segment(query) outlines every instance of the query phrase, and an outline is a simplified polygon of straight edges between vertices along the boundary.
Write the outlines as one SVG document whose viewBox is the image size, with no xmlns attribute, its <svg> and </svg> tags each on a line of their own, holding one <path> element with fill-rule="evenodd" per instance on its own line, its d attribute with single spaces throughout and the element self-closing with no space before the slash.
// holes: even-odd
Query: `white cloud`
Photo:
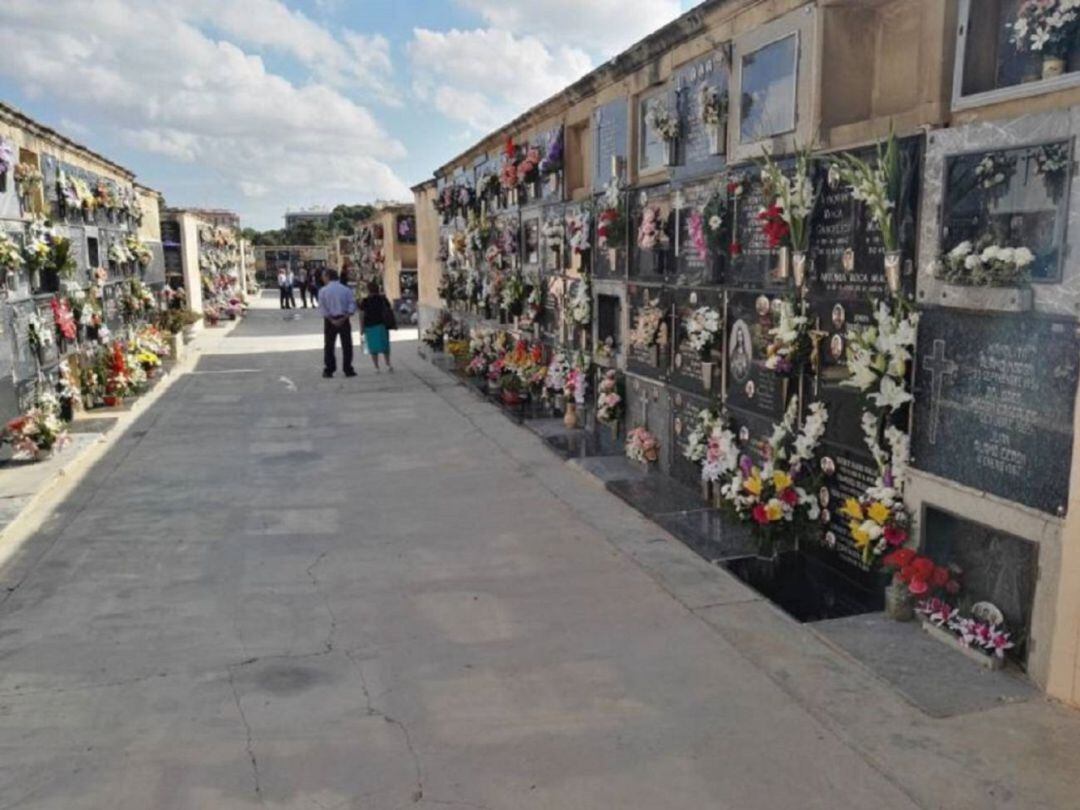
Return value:
<svg viewBox="0 0 1080 810">
<path fill-rule="evenodd" d="M 547 44 L 564 43 L 584 50 L 601 58 L 609 58 L 677 17 L 682 11 L 681 0 L 561 0 L 458 0 L 461 5 L 478 13 L 488 25 L 514 33 L 529 33 Z"/>
<path fill-rule="evenodd" d="M 592 66 L 590 56 L 580 49 L 563 46 L 550 48 L 533 36 L 517 37 L 507 31 L 490 29 L 435 31 L 419 28 L 414 30 L 408 53 L 413 69 L 414 88 L 421 98 L 431 102 L 445 116 L 465 123 L 480 132 L 495 128 L 560 90 L 589 71 Z"/>
<path fill-rule="evenodd" d="M 383 197 L 402 197 L 408 190 L 386 163 L 405 155 L 403 144 L 387 134 L 371 113 L 328 84 L 315 82 L 298 85 L 268 70 L 262 58 L 231 42 L 213 39 L 190 20 L 197 5 L 163 0 L 5 0 L 0 5 L 0 71 L 30 93 L 45 94 L 102 131 L 111 127 L 127 144 L 174 161 L 196 164 L 215 172 L 227 186 L 246 196 L 274 197 L 283 208 L 300 194 L 324 196 L 326 202 Z M 240 26 L 239 11 L 249 11 L 253 24 L 243 38 L 267 47 L 285 48 L 316 71 L 330 71 L 359 81 L 360 66 L 345 68 L 321 54 L 319 33 L 293 15 L 287 21 L 300 32 L 296 40 L 288 43 L 265 30 L 280 4 L 269 0 L 216 0 L 218 30 Z M 389 55 L 385 40 L 355 37 L 339 45 L 358 66 L 357 47 L 368 53 L 365 70 L 389 69 Z"/>
</svg>

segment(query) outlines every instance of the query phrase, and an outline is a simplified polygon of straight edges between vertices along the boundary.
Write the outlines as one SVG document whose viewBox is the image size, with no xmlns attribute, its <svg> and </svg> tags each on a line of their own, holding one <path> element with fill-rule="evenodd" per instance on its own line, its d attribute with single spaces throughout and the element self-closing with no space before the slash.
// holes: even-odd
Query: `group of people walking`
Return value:
<svg viewBox="0 0 1080 810">
<path fill-rule="evenodd" d="M 317 306 L 317 297 L 321 284 L 320 274 L 316 270 L 310 269 L 298 274 L 289 269 L 282 268 L 278 271 L 277 280 L 280 296 L 280 309 L 290 309 L 297 308 L 295 296 L 295 291 L 299 291 L 303 307 L 308 308 L 309 297 L 313 308 Z"/>
<path fill-rule="evenodd" d="M 380 356 L 384 357 L 387 370 L 394 373 L 390 358 L 389 330 L 396 329 L 396 319 L 390 302 L 381 292 L 377 283 L 373 281 L 367 283 L 367 294 L 358 305 L 353 290 L 341 281 L 337 270 L 325 270 L 324 282 L 317 294 L 318 308 L 324 320 L 324 377 L 331 378 L 336 371 L 336 344 L 341 341 L 342 369 L 346 377 L 357 376 L 353 364 L 353 351 L 351 317 L 359 311 L 362 345 L 372 359 L 376 373 L 380 372 Z"/>
</svg>

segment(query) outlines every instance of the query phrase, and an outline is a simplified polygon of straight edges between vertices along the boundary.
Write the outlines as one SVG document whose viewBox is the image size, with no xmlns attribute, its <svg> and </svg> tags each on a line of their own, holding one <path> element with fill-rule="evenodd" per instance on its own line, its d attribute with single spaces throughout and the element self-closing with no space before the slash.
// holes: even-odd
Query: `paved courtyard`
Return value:
<svg viewBox="0 0 1080 810">
<path fill-rule="evenodd" d="M 683 810 L 809 808 L 1074 808 L 1080 795 L 1080 717 L 1041 698 L 941 720 L 926 717 L 866 671 L 716 568 L 710 567 L 444 374 L 415 357 L 415 343 L 397 343 L 398 373 L 376 375 L 361 357 L 358 379 L 320 379 L 320 323 L 313 313 L 292 321 L 267 308 L 253 315 L 144 414 L 0 573 L 0 808 L 155 810 L 246 807 L 381 810 L 420 808 Z"/>
</svg>

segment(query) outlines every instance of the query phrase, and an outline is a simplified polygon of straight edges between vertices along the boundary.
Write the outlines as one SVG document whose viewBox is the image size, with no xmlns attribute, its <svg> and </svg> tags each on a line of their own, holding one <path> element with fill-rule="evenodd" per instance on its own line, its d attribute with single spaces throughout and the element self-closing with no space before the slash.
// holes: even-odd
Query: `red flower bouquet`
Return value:
<svg viewBox="0 0 1080 810">
<path fill-rule="evenodd" d="M 761 224 L 762 230 L 768 240 L 769 247 L 774 249 L 782 246 L 789 237 L 790 229 L 783 216 L 784 210 L 780 205 L 774 204 L 759 213 L 757 217 Z"/>
<path fill-rule="evenodd" d="M 940 591 L 950 594 L 957 594 L 961 588 L 954 569 L 937 565 L 930 557 L 918 555 L 913 549 L 901 548 L 887 555 L 883 560 L 883 566 L 894 572 L 894 582 L 904 583 L 911 594 L 920 597 L 928 597 Z"/>
</svg>

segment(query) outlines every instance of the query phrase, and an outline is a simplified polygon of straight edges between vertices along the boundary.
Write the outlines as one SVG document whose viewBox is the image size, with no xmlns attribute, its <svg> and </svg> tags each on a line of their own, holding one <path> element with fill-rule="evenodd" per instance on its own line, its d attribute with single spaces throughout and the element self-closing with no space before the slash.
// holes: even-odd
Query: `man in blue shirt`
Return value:
<svg viewBox="0 0 1080 810">
<path fill-rule="evenodd" d="M 342 366 L 346 377 L 357 376 L 353 366 L 353 352 L 350 316 L 356 312 L 357 306 L 353 292 L 339 281 L 339 273 L 331 268 L 324 273 L 324 285 L 317 294 L 320 313 L 324 318 L 324 377 L 331 378 L 336 370 L 335 344 L 339 335 L 342 343 Z"/>
</svg>

